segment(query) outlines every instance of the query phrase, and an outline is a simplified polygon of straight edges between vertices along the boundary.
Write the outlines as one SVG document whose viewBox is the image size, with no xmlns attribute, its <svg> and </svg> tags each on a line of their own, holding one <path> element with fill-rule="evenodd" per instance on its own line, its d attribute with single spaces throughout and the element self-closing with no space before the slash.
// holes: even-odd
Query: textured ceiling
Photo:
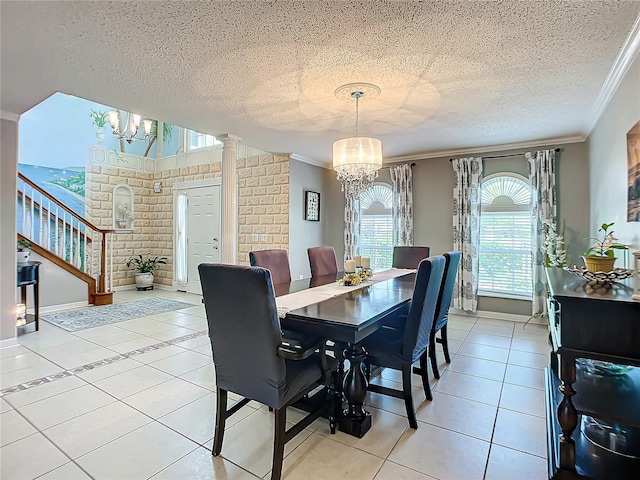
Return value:
<svg viewBox="0 0 640 480">
<path fill-rule="evenodd" d="M 164 1 L 160 2 L 82 1 L 12 2 L 1 0 L 1 109 L 19 115 L 58 90 L 59 91 L 211 134 L 231 133 L 242 138 L 244 143 L 269 151 L 293 153 L 314 163 L 330 162 L 332 141 L 355 133 L 355 103 L 334 97 L 335 88 L 349 82 L 369 82 L 381 87 L 381 96 L 360 103 L 360 134 L 382 138 L 385 158 L 527 142 L 568 141 L 583 138 L 593 120 L 597 98 L 640 13 L 639 1 L 269 1 Z"/>
</svg>

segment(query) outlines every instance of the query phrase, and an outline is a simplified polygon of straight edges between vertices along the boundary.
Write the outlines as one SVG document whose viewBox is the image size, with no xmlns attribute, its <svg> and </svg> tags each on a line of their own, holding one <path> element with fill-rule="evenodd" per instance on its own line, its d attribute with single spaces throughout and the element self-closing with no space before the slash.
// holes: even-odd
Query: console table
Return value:
<svg viewBox="0 0 640 480">
<path fill-rule="evenodd" d="M 549 312 L 550 334 L 553 348 L 551 366 L 545 370 L 546 388 L 549 478 L 557 479 L 574 478 L 640 478 L 640 459 L 618 454 L 596 445 L 579 430 L 583 415 L 635 429 L 640 428 L 640 370 L 634 369 L 627 374 L 614 376 L 595 375 L 576 368 L 576 358 L 592 359 L 626 365 L 640 366 L 640 303 L 631 299 L 633 291 L 632 278 L 606 286 L 592 286 L 584 279 L 558 268 L 548 268 L 547 273 L 549 288 Z M 640 457 L 640 452 L 633 453 Z"/>
<path fill-rule="evenodd" d="M 27 324 L 31 323 L 35 323 L 35 330 L 39 331 L 39 292 L 38 288 L 39 276 L 39 267 L 42 262 L 34 261 L 28 261 L 30 262 L 17 263 L 17 287 L 20 287 L 21 291 L 21 302 L 27 306 L 27 286 L 32 285 L 33 287 L 34 309 L 34 314 L 27 314 L 26 317 Z"/>
</svg>

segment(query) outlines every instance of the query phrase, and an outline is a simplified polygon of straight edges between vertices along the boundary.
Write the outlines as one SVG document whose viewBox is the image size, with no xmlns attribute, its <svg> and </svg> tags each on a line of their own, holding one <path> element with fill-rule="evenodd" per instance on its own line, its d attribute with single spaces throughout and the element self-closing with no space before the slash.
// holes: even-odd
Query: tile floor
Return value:
<svg viewBox="0 0 640 480">
<path fill-rule="evenodd" d="M 215 380 L 207 335 L 189 335 L 206 330 L 205 312 L 198 296 L 162 291 L 145 292 L 125 291 L 116 293 L 116 301 L 127 301 L 145 295 L 156 295 L 194 303 L 191 308 L 70 333 L 43 322 L 40 332 L 19 336 L 19 346 L 1 350 L 0 403 L 0 474 L 3 479 L 207 479 L 243 479 L 270 478 L 273 418 L 266 408 L 252 402 L 229 420 L 221 457 L 211 457 L 215 408 Z M 432 382 L 434 402 L 425 401 L 419 378 L 414 375 L 414 395 L 419 423 L 418 430 L 409 429 L 402 400 L 370 393 L 366 407 L 373 413 L 373 428 L 361 440 L 341 433 L 330 435 L 327 420 L 318 420 L 286 446 L 283 479 L 353 479 L 357 480 L 440 479 L 447 480 L 544 479 L 546 474 L 543 368 L 548 364 L 547 328 L 539 325 L 526 325 L 492 319 L 452 316 L 449 326 L 451 365 L 441 362 L 442 379 Z M 399 373 L 386 370 L 376 381 L 399 387 Z M 35 385 L 15 392 L 8 388 L 22 384 Z M 120 354 L 138 349 L 137 354 L 123 358 Z M 299 413 L 290 409 L 289 419 L 295 420 Z M 143 348 L 172 340 L 160 348 Z M 92 362 L 114 357 L 98 366 Z"/>
</svg>

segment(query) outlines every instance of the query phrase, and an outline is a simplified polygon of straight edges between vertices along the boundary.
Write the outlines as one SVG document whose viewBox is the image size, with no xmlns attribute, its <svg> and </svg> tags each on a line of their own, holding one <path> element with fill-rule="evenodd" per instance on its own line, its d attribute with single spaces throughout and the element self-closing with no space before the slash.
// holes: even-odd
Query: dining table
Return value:
<svg viewBox="0 0 640 480">
<path fill-rule="evenodd" d="M 413 295 L 416 271 L 408 269 L 391 269 L 374 273 L 372 277 L 358 285 L 345 286 L 340 283 L 343 272 L 333 275 L 297 280 L 284 284 L 274 285 L 277 306 L 282 328 L 291 331 L 317 336 L 334 342 L 334 353 L 338 362 L 339 394 L 346 399 L 347 409 L 340 409 L 338 416 L 338 427 L 340 431 L 360 438 L 371 428 L 371 414 L 363 408 L 367 390 L 367 380 L 362 369 L 362 363 L 366 361 L 367 353 L 359 343 L 384 325 L 385 318 L 408 305 Z M 345 359 L 349 364 L 349 369 L 345 373 Z"/>
</svg>

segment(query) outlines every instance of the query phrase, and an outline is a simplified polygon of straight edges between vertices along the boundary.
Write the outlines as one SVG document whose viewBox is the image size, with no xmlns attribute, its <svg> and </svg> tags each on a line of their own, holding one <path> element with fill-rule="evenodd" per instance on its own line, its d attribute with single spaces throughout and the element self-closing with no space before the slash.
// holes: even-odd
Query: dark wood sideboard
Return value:
<svg viewBox="0 0 640 480">
<path fill-rule="evenodd" d="M 621 455 L 595 444 L 582 433 L 580 427 L 584 416 L 608 423 L 614 423 L 636 433 L 640 427 L 640 368 L 621 375 L 601 375 L 587 372 L 584 368 L 576 368 L 576 359 L 591 359 L 625 365 L 640 366 L 640 302 L 632 301 L 633 279 L 628 279 L 609 285 L 591 285 L 584 279 L 558 268 L 548 268 L 547 273 L 549 288 L 549 318 L 552 347 L 551 364 L 545 371 L 546 387 L 549 478 L 557 479 L 574 478 L 604 478 L 611 479 L 640 478 L 640 459 L 640 451 L 633 451 L 633 455 Z"/>
<path fill-rule="evenodd" d="M 39 331 L 39 267 L 42 262 L 34 261 L 28 261 L 30 262 L 17 263 L 17 287 L 20 287 L 21 297 L 21 301 L 27 309 L 27 286 L 31 285 L 33 288 L 34 310 L 34 314 L 26 314 L 27 325 L 31 323 L 35 323 L 35 330 Z"/>
</svg>

